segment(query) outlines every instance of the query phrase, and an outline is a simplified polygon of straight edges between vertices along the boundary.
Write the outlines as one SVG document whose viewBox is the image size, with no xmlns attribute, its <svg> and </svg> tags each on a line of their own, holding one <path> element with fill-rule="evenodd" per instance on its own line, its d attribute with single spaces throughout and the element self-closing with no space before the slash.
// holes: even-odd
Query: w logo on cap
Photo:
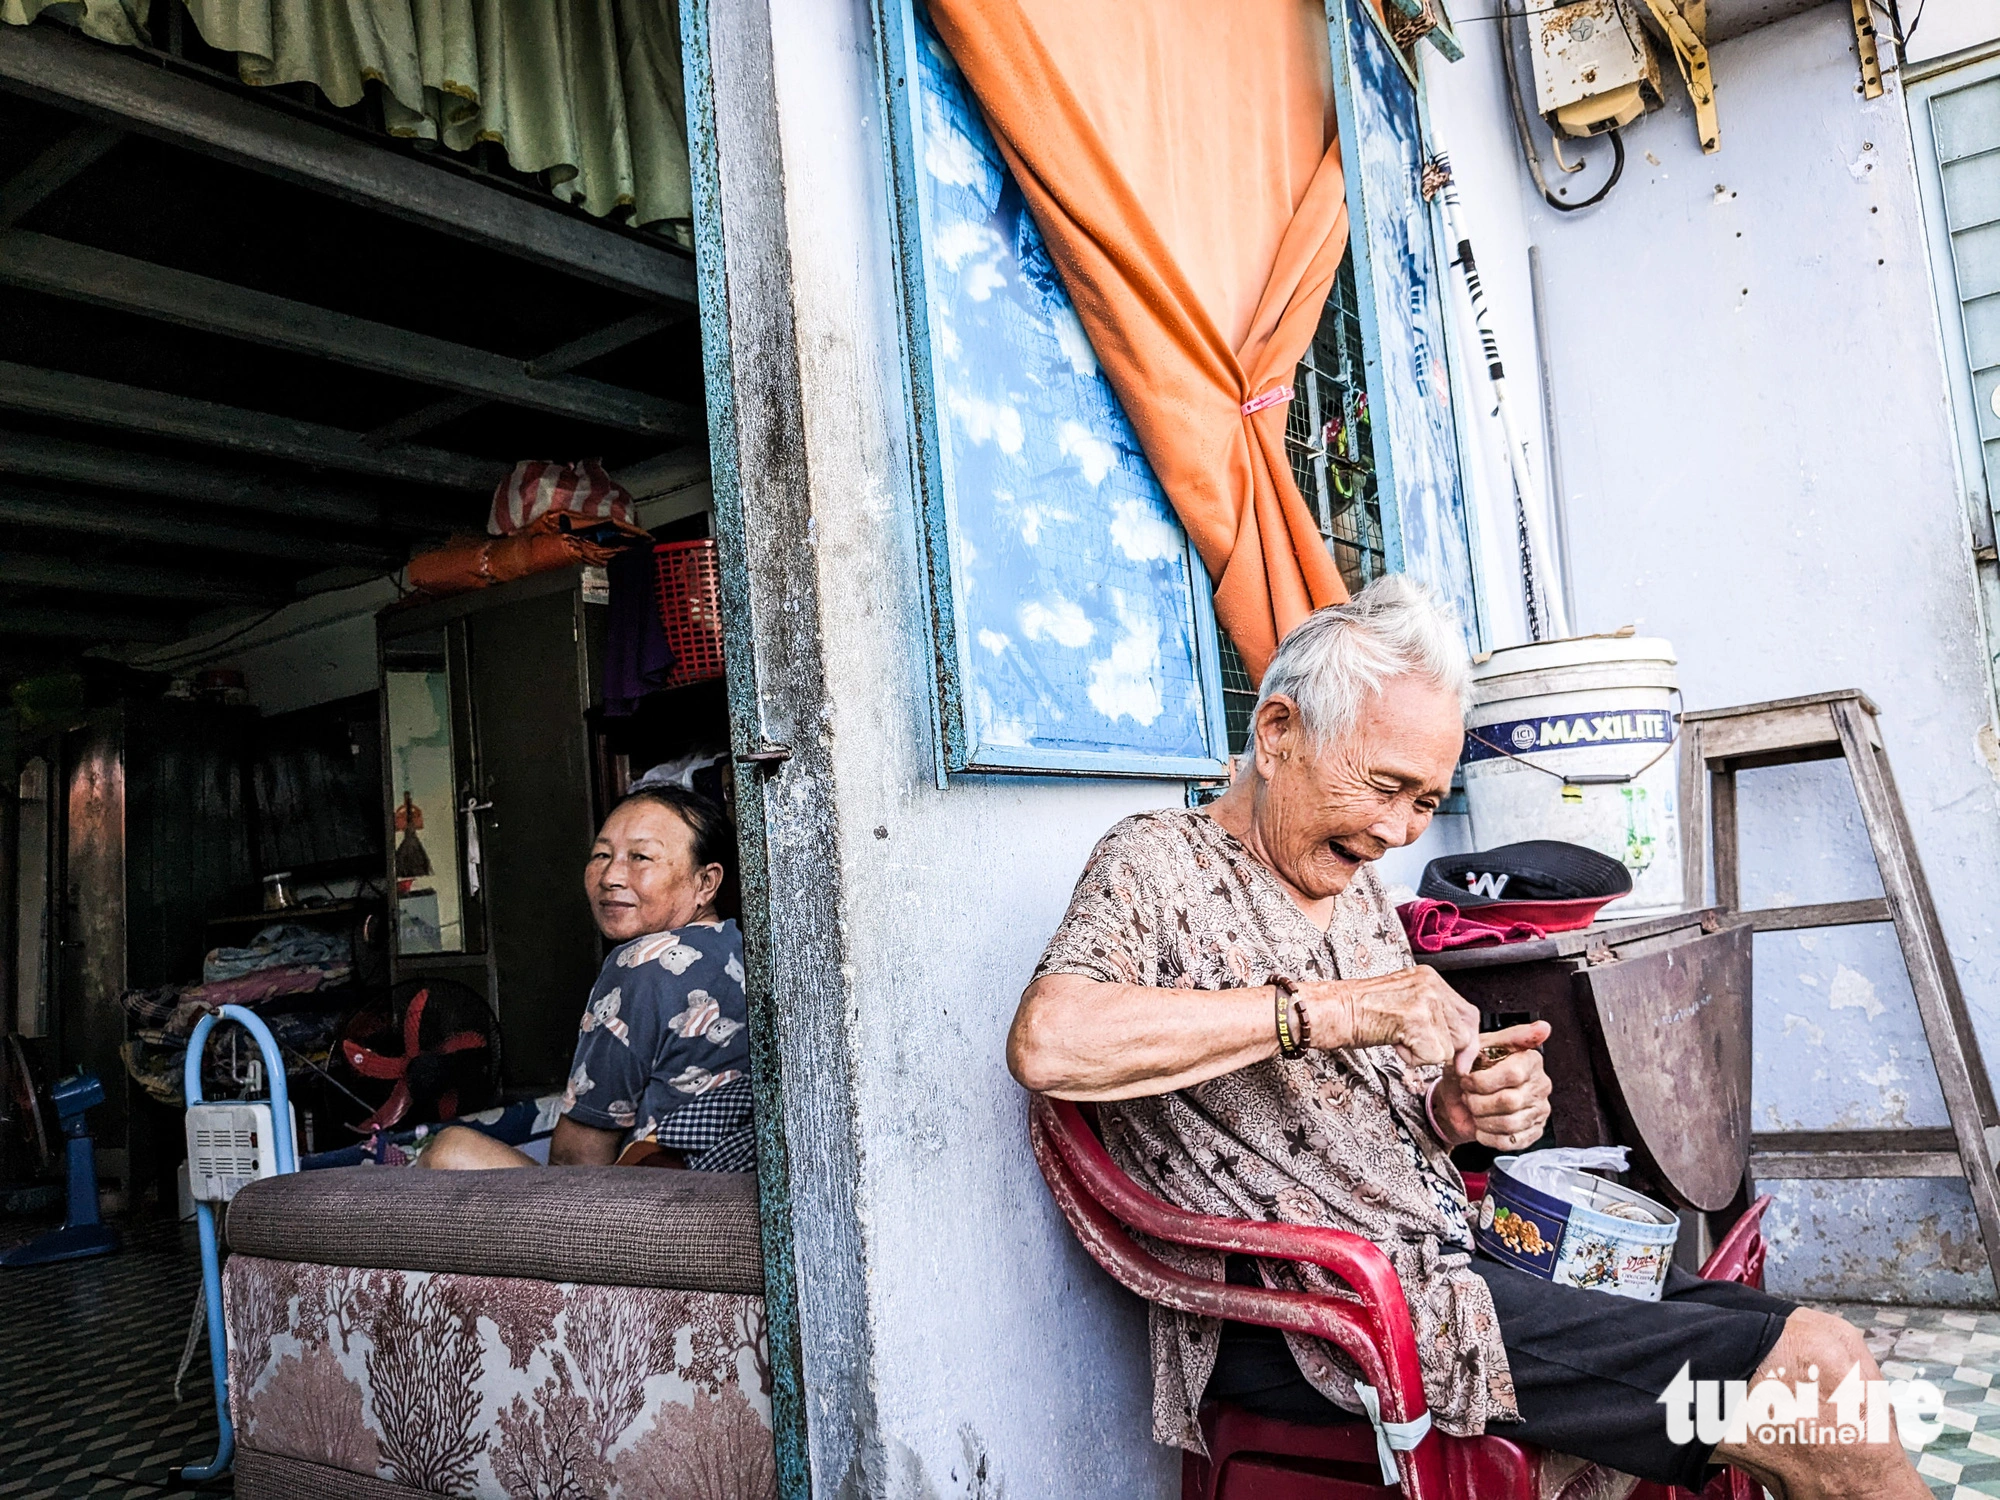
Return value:
<svg viewBox="0 0 2000 1500">
<path fill-rule="evenodd" d="M 1468 893 L 1491 900 L 1499 900 L 1511 878 L 1510 874 L 1467 872 L 1465 878 Z"/>
</svg>

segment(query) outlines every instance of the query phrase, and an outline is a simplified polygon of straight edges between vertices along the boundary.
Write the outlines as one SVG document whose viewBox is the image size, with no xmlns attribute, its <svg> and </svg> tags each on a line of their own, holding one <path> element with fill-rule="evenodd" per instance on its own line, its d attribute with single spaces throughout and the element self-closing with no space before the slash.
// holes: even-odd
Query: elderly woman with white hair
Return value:
<svg viewBox="0 0 2000 1500">
<path fill-rule="evenodd" d="M 1009 1067 L 1029 1090 L 1099 1103 L 1106 1145 L 1125 1170 L 1166 1200 L 1201 1213 L 1337 1227 L 1373 1240 L 1392 1260 L 1408 1300 L 1433 1421 L 1452 1435 L 1492 1433 L 1696 1491 L 1717 1462 L 1740 1466 L 1788 1500 L 1842 1496 L 1916 1500 L 1929 1492 L 1886 1432 L 1840 1446 L 1700 1439 L 1672 1409 L 1684 1381 L 1751 1381 L 1779 1369 L 1831 1391 L 1852 1369 L 1863 1382 L 1881 1378 L 1858 1333 L 1842 1321 L 1752 1289 L 1673 1272 L 1658 1304 L 1538 1280 L 1475 1251 L 1463 1181 L 1447 1153 L 1464 1142 L 1517 1151 L 1537 1142 L 1548 1118 L 1550 1087 L 1539 1053 L 1546 1022 L 1480 1035 L 1478 1014 L 1431 969 L 1417 966 L 1371 862 L 1421 836 L 1446 794 L 1462 744 L 1469 669 L 1456 625 L 1416 586 L 1392 576 L 1307 619 L 1286 637 L 1264 675 L 1247 751 L 1226 794 L 1205 809 L 1150 812 L 1121 821 L 1097 845 L 1018 1010 L 1008 1042 Z M 1362 1408 L 1346 1358 L 1322 1341 L 1153 1307 L 1154 1436 L 1199 1450 L 1199 1405 L 1217 1397 L 1268 1417 L 1323 1422 Z M 1158 1246 L 1186 1270 L 1220 1280 L 1325 1291 L 1339 1284 L 1319 1268 Z"/>
</svg>

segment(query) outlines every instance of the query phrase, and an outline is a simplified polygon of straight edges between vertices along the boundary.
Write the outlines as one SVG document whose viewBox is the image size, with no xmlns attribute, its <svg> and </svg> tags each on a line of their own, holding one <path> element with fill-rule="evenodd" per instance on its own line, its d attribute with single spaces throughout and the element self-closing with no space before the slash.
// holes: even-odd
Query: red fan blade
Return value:
<svg viewBox="0 0 2000 1500">
<path fill-rule="evenodd" d="M 365 1077 L 380 1079 L 402 1079 L 407 1071 L 409 1059 L 386 1057 L 351 1041 L 344 1041 L 342 1045 L 345 1058 L 352 1070 Z"/>
<path fill-rule="evenodd" d="M 370 1133 L 393 1126 L 401 1120 L 410 1107 L 412 1100 L 406 1083 L 399 1081 L 384 1104 L 356 1128 L 360 1133 Z"/>
<path fill-rule="evenodd" d="M 405 1057 L 415 1057 L 420 1051 L 419 1038 L 421 1019 L 429 997 L 428 988 L 418 991 L 408 1004 L 403 1025 Z"/>
</svg>

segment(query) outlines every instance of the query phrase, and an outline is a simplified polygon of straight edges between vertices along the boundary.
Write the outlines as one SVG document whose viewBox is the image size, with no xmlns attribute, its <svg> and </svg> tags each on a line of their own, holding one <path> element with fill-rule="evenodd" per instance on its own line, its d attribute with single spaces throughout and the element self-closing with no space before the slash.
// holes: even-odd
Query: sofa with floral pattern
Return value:
<svg viewBox="0 0 2000 1500">
<path fill-rule="evenodd" d="M 243 1500 L 398 1500 L 438 1494 L 493 1500 L 765 1500 L 777 1493 L 755 1183 L 750 1175 L 595 1167 L 456 1173 L 358 1168 L 269 1179 L 243 1189 L 228 1212 L 224 1299 L 229 1349 L 229 1403 L 237 1434 L 236 1493 Z"/>
</svg>

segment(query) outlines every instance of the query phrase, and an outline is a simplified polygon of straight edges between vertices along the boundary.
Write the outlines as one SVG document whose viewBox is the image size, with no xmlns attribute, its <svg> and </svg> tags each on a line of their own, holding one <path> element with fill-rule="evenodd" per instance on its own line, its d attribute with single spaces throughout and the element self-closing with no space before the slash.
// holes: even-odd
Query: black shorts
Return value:
<svg viewBox="0 0 2000 1500">
<path fill-rule="evenodd" d="M 1471 1264 L 1492 1292 L 1523 1421 L 1489 1424 L 1489 1434 L 1596 1462 L 1643 1479 L 1701 1490 L 1713 1445 L 1670 1443 L 1659 1397 L 1686 1363 L 1694 1380 L 1750 1380 L 1775 1345 L 1796 1305 L 1736 1283 L 1706 1281 L 1674 1267 L 1658 1304 L 1554 1284 L 1477 1254 Z M 1354 1419 L 1305 1382 L 1278 1330 L 1226 1321 L 1219 1358 L 1206 1394 L 1261 1416 L 1315 1424 Z M 1231 1257 L 1228 1280 L 1237 1284 L 1262 1285 L 1251 1260 Z"/>
</svg>

